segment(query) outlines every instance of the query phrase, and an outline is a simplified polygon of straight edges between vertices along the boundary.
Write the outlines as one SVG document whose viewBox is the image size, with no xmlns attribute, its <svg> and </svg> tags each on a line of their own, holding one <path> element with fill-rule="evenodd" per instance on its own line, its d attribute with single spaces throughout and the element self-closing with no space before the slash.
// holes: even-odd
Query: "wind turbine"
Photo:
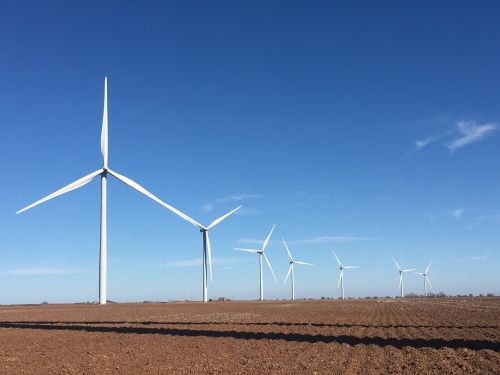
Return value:
<svg viewBox="0 0 500 375">
<path fill-rule="evenodd" d="M 79 188 L 89 183 L 97 176 L 101 176 L 101 195 L 100 218 L 100 243 L 99 266 L 99 304 L 106 304 L 107 298 L 107 212 L 106 208 L 107 204 L 107 178 L 108 174 L 159 203 L 167 206 L 169 206 L 144 188 L 132 180 L 108 168 L 108 119 L 107 96 L 107 76 L 104 83 L 104 103 L 101 138 L 101 150 L 103 161 L 102 167 L 96 171 L 89 174 L 22 209 L 15 213 L 18 214 L 53 198 Z"/>
<path fill-rule="evenodd" d="M 414 272 L 424 277 L 424 289 L 425 297 L 427 297 L 427 282 L 432 290 L 432 286 L 428 277 L 428 273 L 431 265 L 431 263 L 429 263 L 425 271 L 426 272 L 420 273 L 422 272 Z"/>
<path fill-rule="evenodd" d="M 342 300 L 343 299 L 345 299 L 344 288 L 344 269 L 352 269 L 361 268 L 358 266 L 343 266 L 335 252 L 332 249 L 332 252 L 336 259 L 338 264 L 339 264 L 340 274 L 338 285 L 337 287 L 341 287 Z"/>
<path fill-rule="evenodd" d="M 403 298 L 404 298 L 403 279 L 403 273 L 406 272 L 415 271 L 415 269 L 402 269 L 395 258 L 393 257 L 392 259 L 394 262 L 399 271 L 400 279 L 399 285 L 400 291 L 400 297 Z"/>
<path fill-rule="evenodd" d="M 202 233 L 203 243 L 203 254 L 202 258 L 203 270 L 203 302 L 208 302 L 207 271 L 207 262 L 208 266 L 210 275 L 210 280 L 212 280 L 211 248 L 208 231 L 229 216 L 238 210 L 242 207 L 241 205 L 229 212 L 215 220 L 207 226 L 202 225 L 187 215 L 171 206 L 166 204 L 162 204 L 167 208 L 182 218 L 199 228 L 200 232 Z"/>
<path fill-rule="evenodd" d="M 263 281 L 262 260 L 263 257 L 266 261 L 268 266 L 276 282 L 277 280 L 269 260 L 264 252 L 267 246 L 275 227 L 275 223 L 270 232 L 265 240 L 261 249 L 259 250 L 253 249 L 237 248 L 233 248 L 236 250 L 248 252 L 253 253 L 257 253 L 259 256 L 259 261 L 260 283 L 260 298 L 261 302 L 264 298 L 263 293 Z"/>
<path fill-rule="evenodd" d="M 283 284 L 285 284 L 287 280 L 291 273 L 291 277 L 292 295 L 291 300 L 295 300 L 295 294 L 294 273 L 294 264 L 308 265 L 312 266 L 313 264 L 294 260 L 288 247 L 287 244 L 284 239 L 282 239 L 290 259 L 289 261 L 290 265 L 290 267 Z"/>
</svg>

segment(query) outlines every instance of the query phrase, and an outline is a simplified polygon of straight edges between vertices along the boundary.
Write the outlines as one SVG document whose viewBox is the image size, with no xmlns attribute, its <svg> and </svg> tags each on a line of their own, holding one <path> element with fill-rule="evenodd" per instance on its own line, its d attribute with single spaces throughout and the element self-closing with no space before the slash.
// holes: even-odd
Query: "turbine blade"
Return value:
<svg viewBox="0 0 500 375">
<path fill-rule="evenodd" d="M 212 270 L 212 264 L 211 251 L 211 247 L 208 231 L 206 233 L 207 251 L 208 258 L 208 262 L 210 277 L 210 281 L 213 281 Z"/>
<path fill-rule="evenodd" d="M 285 247 L 291 261 L 292 260 L 293 262 L 293 258 L 289 249 L 287 245 L 287 244 L 284 239 L 282 239 L 283 243 L 284 243 Z"/>
<path fill-rule="evenodd" d="M 267 265 L 268 265 L 271 272 L 274 278 L 276 283 L 277 283 L 277 279 L 275 274 L 273 270 L 269 260 L 265 254 L 263 252 L 262 254 L 267 263 Z"/>
<path fill-rule="evenodd" d="M 212 222 L 207 228 L 208 229 L 212 228 L 213 227 L 235 212 L 241 208 L 243 206 L 241 205 L 236 208 L 222 216 Z"/>
<path fill-rule="evenodd" d="M 97 176 L 103 172 L 103 168 L 96 171 L 77 180 L 49 195 L 16 212 L 18 214 L 23 212 L 33 207 L 42 203 L 58 196 L 76 189 L 81 187 L 87 184 L 93 180 Z"/>
<path fill-rule="evenodd" d="M 262 249 L 263 252 L 267 246 L 271 236 L 274 230 L 275 226 L 275 224 L 273 224 L 273 226 L 269 234 L 264 242 Z"/>
<path fill-rule="evenodd" d="M 288 279 L 289 275 L 290 276 L 292 269 L 292 265 L 290 265 L 290 267 L 285 279 L 283 283 L 284 285 Z"/>
<path fill-rule="evenodd" d="M 361 267 L 357 266 L 345 266 L 342 268 L 347 269 L 357 269 Z"/>
<path fill-rule="evenodd" d="M 400 266 L 394 257 L 392 257 L 392 259 L 395 264 L 400 271 L 401 269 L 401 267 Z"/>
<path fill-rule="evenodd" d="M 234 248 L 234 250 L 242 251 L 247 252 L 254 253 L 258 253 L 260 250 L 249 249 L 241 248 Z"/>
<path fill-rule="evenodd" d="M 108 119 L 107 96 L 107 77 L 105 77 L 104 92 L 104 99 L 103 118 L 102 122 L 101 143 L 101 149 L 103 161 L 104 168 L 107 168 L 108 164 Z"/>
<path fill-rule="evenodd" d="M 297 261 L 293 262 L 297 264 L 308 265 L 313 266 L 313 264 L 305 262 Z"/>
<path fill-rule="evenodd" d="M 406 272 L 415 271 L 415 269 L 404 269 L 406 270 L 402 270 L 402 272 Z"/>
<path fill-rule="evenodd" d="M 422 276 L 425 276 L 425 274 L 420 272 L 413 272 Z"/>
<path fill-rule="evenodd" d="M 428 277 L 426 277 L 426 280 L 431 289 L 433 289 L 432 284 L 431 285 L 430 281 Z"/>
<path fill-rule="evenodd" d="M 177 209 L 164 202 L 134 181 L 109 169 L 108 170 L 109 173 L 122 182 L 138 191 L 160 204 L 176 214 L 182 218 L 196 226 L 201 229 L 207 229 L 196 221 Z"/>
<path fill-rule="evenodd" d="M 429 264 L 426 269 L 425 273 L 427 274 L 429 271 L 431 264 L 431 262 L 429 262 Z"/>
<path fill-rule="evenodd" d="M 340 267 L 341 266 L 342 268 L 342 265 L 339 259 L 334 250 L 332 250 L 332 252 L 336 259 Z"/>
<path fill-rule="evenodd" d="M 339 288 L 341 283 L 341 280 L 343 276 L 343 271 L 341 271 L 340 274 L 338 283 L 337 288 Z"/>
</svg>

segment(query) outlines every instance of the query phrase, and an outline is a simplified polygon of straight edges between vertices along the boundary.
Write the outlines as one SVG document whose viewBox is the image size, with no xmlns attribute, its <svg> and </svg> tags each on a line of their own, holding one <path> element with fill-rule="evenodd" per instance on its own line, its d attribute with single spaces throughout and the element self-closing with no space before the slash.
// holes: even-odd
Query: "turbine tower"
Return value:
<svg viewBox="0 0 500 375">
<path fill-rule="evenodd" d="M 211 246 L 208 233 L 210 229 L 217 225 L 226 218 L 238 210 L 242 207 L 241 205 L 229 212 L 215 220 L 207 226 L 202 225 L 187 215 L 173 207 L 166 204 L 162 204 L 167 208 L 185 220 L 189 222 L 198 228 L 202 234 L 203 242 L 202 265 L 203 263 L 203 302 L 208 302 L 208 284 L 207 280 L 208 268 L 210 275 L 210 279 L 212 282 Z"/>
<path fill-rule="evenodd" d="M 343 266 L 335 252 L 332 249 L 332 252 L 336 259 L 339 266 L 340 273 L 339 280 L 337 288 L 341 287 L 342 300 L 343 299 L 345 299 L 344 288 L 344 269 L 352 269 L 361 268 L 358 266 Z"/>
<path fill-rule="evenodd" d="M 431 265 L 431 263 L 429 263 L 425 271 L 426 272 L 420 273 L 422 272 L 414 272 L 424 277 L 424 292 L 426 298 L 427 296 L 427 283 L 432 290 L 432 286 L 428 277 L 428 273 Z"/>
<path fill-rule="evenodd" d="M 294 264 L 308 265 L 312 266 L 313 264 L 294 260 L 288 247 L 287 244 L 283 238 L 282 240 L 283 242 L 290 259 L 289 261 L 290 265 L 290 267 L 283 284 L 285 284 L 287 280 L 291 273 L 291 283 L 292 291 L 291 300 L 295 300 L 295 294 L 294 273 Z"/>
<path fill-rule="evenodd" d="M 398 269 L 400 277 L 399 285 L 400 291 L 400 297 L 404 299 L 404 295 L 403 274 L 405 272 L 415 271 L 415 269 L 402 269 L 395 258 L 393 257 L 392 259 Z"/>
<path fill-rule="evenodd" d="M 101 168 L 56 191 L 53 193 L 16 212 L 18 214 L 51 199 L 81 187 L 92 181 L 97 176 L 101 176 L 101 194 L 100 217 L 100 244 L 99 267 L 99 304 L 106 304 L 107 298 L 107 197 L 107 178 L 108 174 L 166 207 L 168 205 L 141 186 L 132 180 L 108 168 L 108 119 L 107 96 L 107 76 L 104 83 L 104 103 L 102 127 L 101 138 L 101 149 L 103 164 Z"/>
<path fill-rule="evenodd" d="M 269 260 L 264 252 L 267 246 L 276 225 L 274 224 L 269 234 L 265 240 L 261 249 L 259 250 L 253 249 L 237 248 L 233 248 L 236 250 L 248 252 L 253 253 L 257 253 L 259 256 L 259 260 L 260 294 L 260 298 L 261 302 L 264 298 L 263 291 L 263 281 L 262 258 L 265 259 L 270 270 L 277 284 L 277 280 Z"/>
</svg>

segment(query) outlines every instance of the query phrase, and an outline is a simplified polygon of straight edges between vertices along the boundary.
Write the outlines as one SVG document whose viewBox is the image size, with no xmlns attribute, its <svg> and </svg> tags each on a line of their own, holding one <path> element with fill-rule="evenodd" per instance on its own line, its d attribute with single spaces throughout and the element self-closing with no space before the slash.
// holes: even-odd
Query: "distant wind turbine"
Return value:
<svg viewBox="0 0 500 375">
<path fill-rule="evenodd" d="M 257 253 L 259 256 L 259 265 L 260 285 L 260 300 L 264 300 L 263 289 L 263 279 L 262 260 L 263 257 L 266 261 L 276 283 L 277 280 L 269 260 L 264 252 L 268 244 L 275 227 L 274 224 L 269 234 L 265 240 L 261 249 L 259 250 L 253 249 L 237 248 L 233 248 L 236 250 L 248 252 L 253 253 Z"/>
<path fill-rule="evenodd" d="M 361 268 L 358 266 L 343 266 L 335 252 L 332 249 L 332 252 L 336 259 L 339 266 L 340 271 L 340 275 L 338 285 L 337 287 L 341 287 L 342 300 L 343 299 L 345 299 L 344 288 L 344 269 L 352 269 Z"/>
<path fill-rule="evenodd" d="M 103 161 L 103 167 L 87 175 L 26 207 L 16 212 L 18 214 L 53 198 L 79 188 L 89 183 L 97 176 L 101 176 L 101 184 L 100 229 L 100 245 L 99 268 L 99 304 L 106 304 L 107 298 L 107 197 L 107 175 L 109 174 L 122 182 L 161 204 L 168 207 L 168 205 L 141 186 L 132 180 L 108 168 L 108 119 L 107 96 L 107 78 L 106 76 L 104 87 L 104 103 L 102 127 L 101 138 L 101 150 Z"/>
<path fill-rule="evenodd" d="M 209 270 L 210 276 L 210 280 L 212 280 L 212 270 L 211 253 L 211 249 L 210 240 L 208 235 L 208 231 L 229 216 L 238 210 L 242 207 L 241 205 L 229 212 L 215 220 L 206 227 L 202 225 L 187 215 L 173 207 L 169 205 L 164 204 L 164 206 L 182 218 L 199 228 L 200 232 L 202 233 L 203 243 L 203 255 L 202 259 L 203 269 L 203 302 L 208 302 L 207 269 L 207 263 Z"/>
<path fill-rule="evenodd" d="M 415 269 L 402 269 L 395 258 L 393 257 L 392 259 L 398 269 L 400 277 L 399 287 L 400 289 L 400 297 L 404 299 L 404 295 L 403 274 L 405 272 L 415 271 Z"/>
<path fill-rule="evenodd" d="M 432 290 L 432 286 L 428 277 L 428 273 L 431 265 L 431 263 L 429 263 L 425 271 L 426 272 L 420 273 L 422 272 L 414 272 L 424 277 L 424 292 L 426 298 L 427 296 L 427 283 Z"/>
<path fill-rule="evenodd" d="M 290 267 L 283 284 L 285 284 L 289 276 L 291 275 L 291 281 L 292 291 L 291 300 L 295 300 L 295 293 L 294 272 L 294 266 L 295 264 L 308 265 L 312 266 L 313 264 L 294 260 L 288 247 L 287 244 L 284 239 L 282 239 L 289 257 L 290 259 L 289 258 Z"/>
</svg>

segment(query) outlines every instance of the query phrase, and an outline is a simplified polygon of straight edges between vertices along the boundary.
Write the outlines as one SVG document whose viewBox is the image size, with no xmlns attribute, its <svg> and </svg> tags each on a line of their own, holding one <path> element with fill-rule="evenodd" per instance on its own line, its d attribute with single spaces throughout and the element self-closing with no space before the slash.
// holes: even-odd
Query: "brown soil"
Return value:
<svg viewBox="0 0 500 375">
<path fill-rule="evenodd" d="M 0 306 L 0 374 L 99 374 L 103 373 L 126 374 L 379 374 L 387 373 L 406 374 L 500 374 L 500 298 L 467 299 L 314 301 L 276 302 L 236 302 L 140 304 L 10 306 Z"/>
</svg>

